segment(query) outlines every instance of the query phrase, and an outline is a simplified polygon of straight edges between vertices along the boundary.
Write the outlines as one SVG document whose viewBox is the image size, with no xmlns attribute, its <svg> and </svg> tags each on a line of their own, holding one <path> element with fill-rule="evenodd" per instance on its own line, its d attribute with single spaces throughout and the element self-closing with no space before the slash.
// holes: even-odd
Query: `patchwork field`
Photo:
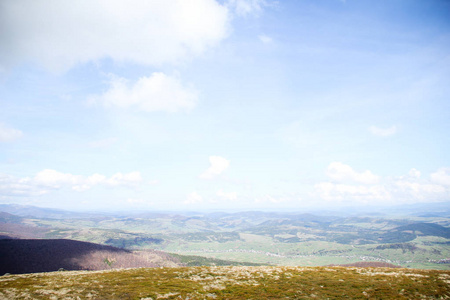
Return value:
<svg viewBox="0 0 450 300">
<path fill-rule="evenodd" d="M 258 212 L 226 213 L 140 213 L 122 215 L 94 214 L 86 214 L 40 210 L 27 211 L 10 209 L 9 212 L 0 213 L 0 234 L 7 238 L 69 239 L 111 246 L 131 251 L 156 250 L 180 255 L 197 256 L 238 262 L 247 264 L 252 263 L 283 266 L 324 266 L 332 264 L 345 264 L 363 261 L 373 261 L 397 265 L 407 268 L 435 269 L 450 270 L 450 219 L 448 213 L 432 214 L 415 214 L 396 216 L 389 215 L 365 216 L 344 216 Z"/>
</svg>

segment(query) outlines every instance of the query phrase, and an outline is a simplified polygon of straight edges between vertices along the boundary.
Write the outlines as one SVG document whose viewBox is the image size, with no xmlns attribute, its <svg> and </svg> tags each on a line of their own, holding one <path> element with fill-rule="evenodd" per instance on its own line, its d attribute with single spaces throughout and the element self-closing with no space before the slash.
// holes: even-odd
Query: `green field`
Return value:
<svg viewBox="0 0 450 300">
<path fill-rule="evenodd" d="M 14 220 L 15 224 L 0 225 L 0 234 L 15 237 L 29 237 L 31 231 L 38 238 L 60 238 L 91 242 L 133 250 L 154 249 L 176 254 L 200 256 L 227 260 L 284 266 L 323 266 L 331 264 L 343 264 L 361 261 L 372 261 L 390 263 L 404 267 L 450 270 L 450 217 L 370 217 L 366 216 L 356 217 L 318 216 L 308 214 L 292 214 L 245 212 L 244 213 L 182 214 L 152 214 L 122 217 L 105 215 L 56 218 L 13 217 L 9 215 L 2 216 L 4 220 Z"/>
</svg>

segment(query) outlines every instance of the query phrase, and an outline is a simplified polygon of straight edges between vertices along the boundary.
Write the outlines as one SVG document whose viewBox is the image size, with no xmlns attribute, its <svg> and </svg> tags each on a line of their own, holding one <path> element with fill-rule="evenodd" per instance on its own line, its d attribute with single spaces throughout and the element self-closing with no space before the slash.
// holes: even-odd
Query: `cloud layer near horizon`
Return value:
<svg viewBox="0 0 450 300">
<path fill-rule="evenodd" d="M 339 162 L 333 162 L 328 167 L 326 174 L 331 181 L 318 183 L 314 185 L 316 195 L 322 199 L 334 203 L 359 204 L 384 204 L 418 202 L 429 202 L 442 201 L 446 199 L 450 196 L 450 169 L 446 168 L 442 168 L 430 174 L 429 178 L 421 178 L 421 172 L 415 169 L 411 169 L 407 175 L 382 178 L 369 171 L 358 172 L 349 166 Z"/>
<path fill-rule="evenodd" d="M 119 172 L 109 177 L 101 174 L 93 174 L 88 176 L 76 175 L 65 173 L 50 169 L 46 169 L 39 172 L 32 178 L 27 177 L 19 178 L 4 174 L 0 174 L 0 190 L 2 194 L 13 196 L 37 196 L 46 194 L 59 189 L 68 188 L 79 192 L 86 191 L 96 186 L 123 187 L 133 188 L 140 184 L 143 180 L 140 172 L 123 173 Z"/>
</svg>

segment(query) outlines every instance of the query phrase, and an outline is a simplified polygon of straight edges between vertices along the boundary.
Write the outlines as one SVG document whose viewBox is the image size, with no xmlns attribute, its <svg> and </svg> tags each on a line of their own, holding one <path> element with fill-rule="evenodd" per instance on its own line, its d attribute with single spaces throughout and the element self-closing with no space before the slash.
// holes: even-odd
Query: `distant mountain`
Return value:
<svg viewBox="0 0 450 300">
<path fill-rule="evenodd" d="M 144 218 L 173 217 L 194 217 L 218 219 L 248 219 L 261 221 L 261 220 L 286 218 L 291 219 L 299 218 L 316 222 L 320 222 L 325 219 L 330 220 L 346 217 L 358 217 L 365 216 L 376 217 L 397 216 L 402 215 L 406 216 L 441 217 L 450 217 L 450 201 L 445 202 L 404 204 L 391 206 L 369 207 L 369 209 L 365 206 L 351 206 L 332 209 L 321 209 L 317 208 L 309 210 L 275 211 L 265 211 L 219 212 L 165 211 L 128 211 L 106 212 L 76 212 L 67 210 L 50 208 L 45 208 L 27 205 L 11 204 L 0 204 L 0 211 L 5 212 L 24 217 L 51 218 L 57 219 L 68 218 L 84 218 L 104 216 Z"/>
<path fill-rule="evenodd" d="M 72 218 L 79 218 L 90 217 L 96 214 L 88 213 L 75 212 L 57 209 L 36 207 L 36 206 L 21 205 L 11 204 L 0 204 L 0 212 L 4 212 L 12 214 L 17 216 L 24 217 L 47 218 L 55 219 Z"/>
<path fill-rule="evenodd" d="M 417 235 L 428 236 L 434 236 L 443 237 L 449 239 L 450 237 L 450 228 L 447 228 L 442 226 L 438 224 L 430 223 L 412 223 L 414 224 L 403 225 L 405 226 L 400 226 L 395 229 L 396 231 L 409 232 L 410 232 Z"/>
<path fill-rule="evenodd" d="M 450 201 L 445 201 L 447 202 L 425 203 L 406 204 L 385 208 L 382 211 L 388 214 L 400 214 L 416 216 L 429 215 L 427 214 L 436 215 L 442 217 L 450 217 Z"/>
<path fill-rule="evenodd" d="M 23 218 L 16 215 L 11 214 L 6 212 L 1 212 L 0 210 L 0 223 L 21 223 L 23 219 Z"/>
</svg>

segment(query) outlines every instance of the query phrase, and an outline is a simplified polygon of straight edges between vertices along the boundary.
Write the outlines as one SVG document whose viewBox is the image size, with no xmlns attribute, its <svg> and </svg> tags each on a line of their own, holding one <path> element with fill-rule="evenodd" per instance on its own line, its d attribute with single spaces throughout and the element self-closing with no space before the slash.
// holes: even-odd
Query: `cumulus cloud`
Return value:
<svg viewBox="0 0 450 300">
<path fill-rule="evenodd" d="M 69 188 L 75 191 L 81 192 L 92 188 L 95 186 L 102 186 L 117 187 L 121 186 L 128 187 L 135 187 L 143 181 L 140 172 L 121 173 L 117 173 L 109 177 L 99 174 L 93 174 L 89 176 L 75 175 L 68 173 L 64 173 L 50 169 L 46 169 L 39 172 L 32 178 L 29 177 L 19 178 L 3 174 L 0 175 L 0 194 L 12 196 L 16 195 L 27 196 L 34 196 L 46 194 L 54 190 L 65 188 Z"/>
<path fill-rule="evenodd" d="M 245 16 L 255 14 L 259 14 L 264 6 L 268 5 L 266 1 L 264 0 L 228 0 L 226 4 L 231 9 L 235 11 L 237 15 L 241 16 Z"/>
<path fill-rule="evenodd" d="M 118 186 L 127 185 L 129 186 L 134 185 L 141 182 L 142 181 L 142 177 L 140 172 L 136 171 L 128 173 L 123 174 L 119 172 L 108 178 L 102 180 L 97 182 L 102 183 L 112 186 Z M 97 180 L 101 179 L 97 175 Z M 88 177 L 89 178 L 93 176 Z"/>
<path fill-rule="evenodd" d="M 37 173 L 33 180 L 33 182 L 39 185 L 53 188 L 57 189 L 64 185 L 69 185 L 75 188 L 77 188 L 80 184 L 84 183 L 85 179 L 81 176 L 77 175 L 73 175 L 69 173 L 62 173 L 55 170 L 47 169 Z"/>
<path fill-rule="evenodd" d="M 216 195 L 221 198 L 230 201 L 236 201 L 237 199 L 237 193 L 235 192 L 225 192 L 222 190 L 218 190 L 220 191 L 217 191 Z"/>
<path fill-rule="evenodd" d="M 408 175 L 411 177 L 415 178 L 419 178 L 421 176 L 421 172 L 418 170 L 414 168 L 413 168 L 409 171 Z"/>
<path fill-rule="evenodd" d="M 89 189 L 94 186 L 99 185 L 104 185 L 113 187 L 120 186 L 134 186 L 142 181 L 141 173 L 136 171 L 124 174 L 120 172 L 117 173 L 108 178 L 106 176 L 99 174 L 93 174 L 89 176 L 74 175 L 69 173 L 64 173 L 49 169 L 45 169 L 37 174 L 33 179 L 33 183 L 43 186 L 58 189 L 62 187 L 71 187 L 73 190 L 82 191 Z"/>
<path fill-rule="evenodd" d="M 27 177 L 23 178 L 18 178 L 5 174 L 0 174 L 0 196 L 11 196 L 15 197 L 19 196 L 37 196 L 42 195 L 47 193 L 47 190 L 40 187 L 35 184 L 32 184 L 31 179 Z"/>
<path fill-rule="evenodd" d="M 397 128 L 398 127 L 394 126 L 387 128 L 382 128 L 374 126 L 370 126 L 369 129 L 370 132 L 374 135 L 381 137 L 386 137 L 391 136 L 397 133 Z"/>
<path fill-rule="evenodd" d="M 423 178 L 420 171 L 414 168 L 409 171 L 407 175 L 401 176 L 381 178 L 368 171 L 361 173 L 354 173 L 353 169 L 349 166 L 332 163 L 326 173 L 333 181 L 321 182 L 314 185 L 314 194 L 324 200 L 329 201 L 366 204 L 370 203 L 375 204 L 382 204 L 403 203 L 425 201 L 442 201 L 447 199 L 450 194 L 450 169 L 439 169 L 437 172 L 430 174 L 429 178 Z M 352 179 L 353 181 L 347 181 L 344 179 Z"/>
<path fill-rule="evenodd" d="M 448 186 L 450 187 L 450 168 L 441 168 L 436 172 L 431 174 L 431 177 L 432 181 L 438 184 Z"/>
<path fill-rule="evenodd" d="M 441 197 L 445 195 L 448 190 L 444 186 L 427 182 L 419 182 L 408 180 L 396 180 L 392 189 L 394 193 L 396 193 L 397 197 L 407 198 L 415 200 L 425 200 L 432 201 L 436 199 L 436 197 Z"/>
<path fill-rule="evenodd" d="M 373 186 L 355 185 L 343 184 L 339 184 L 328 182 L 323 182 L 315 185 L 314 187 L 319 196 L 323 199 L 329 201 L 336 201 L 340 202 L 345 201 L 351 201 L 356 200 L 360 202 L 365 203 L 369 200 L 380 200 L 384 201 L 391 198 L 390 192 L 386 190 L 384 186 L 377 185 Z"/>
<path fill-rule="evenodd" d="M 78 63 L 108 58 L 118 61 L 129 61 L 149 65 L 158 65 L 164 63 L 171 63 L 203 53 L 207 49 L 215 45 L 227 36 L 229 23 L 229 9 L 215 0 L 173 0 L 159 1 L 131 0 L 126 2 L 115 0 L 21 0 L 17 1 L 0 1 L 0 33 L 2 40 L 0 47 L 0 66 L 7 67 L 23 61 L 32 61 L 52 70 L 60 71 L 68 69 Z M 239 5 L 241 11 L 246 10 Z"/>
<path fill-rule="evenodd" d="M 273 39 L 270 37 L 266 35 L 259 35 L 258 37 L 261 42 L 265 44 L 267 44 L 272 43 Z"/>
<path fill-rule="evenodd" d="M 11 142 L 22 137 L 23 135 L 22 131 L 9 127 L 2 123 L 0 123 L 0 142 Z"/>
<path fill-rule="evenodd" d="M 110 88 L 101 95 L 91 96 L 88 103 L 101 104 L 106 107 L 133 108 L 148 112 L 158 111 L 175 112 L 182 110 L 188 111 L 196 105 L 198 98 L 198 94 L 196 90 L 182 85 L 178 78 L 169 76 L 159 72 L 155 72 L 150 77 L 142 77 L 134 83 L 130 83 L 127 79 L 114 77 L 110 80 Z"/>
<path fill-rule="evenodd" d="M 222 157 L 218 156 L 210 156 L 209 159 L 210 163 L 210 167 L 198 177 L 205 179 L 212 179 L 224 172 L 229 166 L 230 165 L 230 161 Z"/>
<path fill-rule="evenodd" d="M 191 193 L 187 196 L 187 198 L 184 202 L 184 204 L 197 204 L 203 202 L 203 197 L 196 192 L 195 191 Z"/>
<path fill-rule="evenodd" d="M 254 203 L 261 204 L 265 203 L 266 204 L 278 204 L 282 203 L 291 202 L 293 199 L 291 197 L 281 196 L 274 196 L 266 194 L 267 195 L 260 196 L 254 199 Z M 295 199 L 297 200 L 297 201 L 302 199 L 299 198 Z"/>
<path fill-rule="evenodd" d="M 346 181 L 353 181 L 362 183 L 366 184 L 370 184 L 377 183 L 380 177 L 376 175 L 367 170 L 363 172 L 357 172 L 351 167 L 340 162 L 332 162 L 327 169 L 326 174 L 330 179 L 341 182 Z"/>
</svg>

